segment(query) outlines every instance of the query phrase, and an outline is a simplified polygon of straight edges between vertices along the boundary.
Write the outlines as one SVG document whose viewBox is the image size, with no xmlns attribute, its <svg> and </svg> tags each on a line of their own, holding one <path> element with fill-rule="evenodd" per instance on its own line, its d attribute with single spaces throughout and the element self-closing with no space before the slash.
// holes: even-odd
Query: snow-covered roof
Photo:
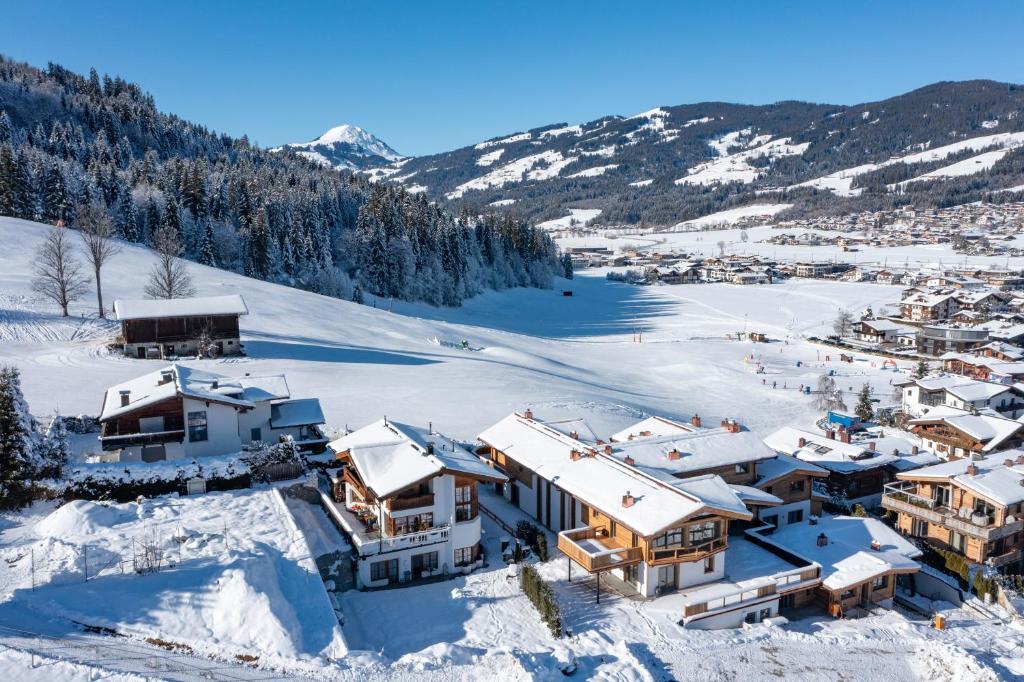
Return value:
<svg viewBox="0 0 1024 682">
<path fill-rule="evenodd" d="M 167 367 L 108 388 L 105 394 L 100 420 L 104 421 L 179 396 L 231 405 L 242 408 L 252 408 L 258 401 L 278 397 L 259 385 L 259 377 L 246 377 L 245 381 L 250 382 L 249 387 L 242 385 L 240 380 L 230 378 L 178 364 L 172 364 Z M 129 401 L 123 406 L 121 397 L 126 392 Z"/>
<path fill-rule="evenodd" d="M 765 444 L 779 453 L 791 455 L 805 462 L 809 462 L 836 473 L 848 473 L 876 468 L 889 465 L 901 467 L 906 465 L 905 459 L 902 455 L 911 451 L 911 445 L 902 439 L 874 439 L 876 450 L 871 450 L 868 444 L 873 441 L 845 443 L 838 439 L 829 439 L 825 435 L 792 427 L 784 427 L 764 438 Z M 801 437 L 805 442 L 803 447 L 799 445 Z M 900 454 L 892 454 L 892 450 L 897 450 Z"/>
<path fill-rule="evenodd" d="M 479 435 L 479 439 L 549 481 L 556 481 L 559 488 L 615 519 L 641 535 L 651 536 L 670 528 L 691 517 L 715 513 L 732 514 L 748 519 L 752 516 L 745 508 L 740 512 L 731 501 L 726 507 L 716 507 L 723 502 L 720 498 L 704 499 L 638 467 L 629 466 L 580 441 L 571 438 L 541 421 L 512 413 Z M 627 494 L 633 497 L 632 505 L 623 505 L 623 499 Z M 574 460 L 570 455 L 574 450 L 585 455 Z"/>
<path fill-rule="evenodd" d="M 617 442 L 624 442 L 638 439 L 653 438 L 691 433 L 697 429 L 691 425 L 678 422 L 659 416 L 651 416 L 612 435 L 611 440 Z"/>
<path fill-rule="evenodd" d="M 828 475 L 828 470 L 809 462 L 804 461 L 792 456 L 784 454 L 777 454 L 774 458 L 761 461 L 757 467 L 758 478 L 757 485 L 763 486 L 794 473 L 802 473 L 807 475 L 824 477 Z"/>
<path fill-rule="evenodd" d="M 918 571 L 919 565 L 914 559 L 922 554 L 920 550 L 882 522 L 872 518 L 823 516 L 815 526 L 802 523 L 789 525 L 775 530 L 771 535 L 763 536 L 765 540 L 782 547 L 799 556 L 822 565 L 822 585 L 831 590 L 844 590 L 889 572 L 909 573 Z M 823 546 L 818 546 L 818 534 L 824 534 L 829 541 Z M 872 541 L 878 541 L 880 550 L 871 549 Z"/>
<path fill-rule="evenodd" d="M 378 498 L 386 498 L 416 483 L 447 473 L 491 481 L 504 482 L 507 478 L 449 438 L 430 430 L 382 419 L 331 442 L 328 446 L 336 453 L 347 452 L 350 460 L 365 484 Z"/>
<path fill-rule="evenodd" d="M 958 385 L 947 388 L 946 392 L 962 400 L 970 402 L 981 400 L 990 400 L 1004 393 L 1011 391 L 1011 387 L 1004 384 L 998 384 L 989 382 L 973 381 L 972 382 Z"/>
<path fill-rule="evenodd" d="M 979 459 L 966 458 L 947 461 L 919 469 L 910 474 L 899 474 L 898 478 L 906 480 L 926 479 L 931 480 L 942 480 L 954 483 L 994 502 L 1005 506 L 1024 501 L 1024 464 L 1016 464 L 1017 457 L 1024 454 L 1021 450 L 1011 450 L 1003 452 L 994 453 Z M 973 464 L 979 472 L 973 476 L 967 473 L 968 467 Z M 1007 460 L 1012 463 L 1007 467 Z"/>
<path fill-rule="evenodd" d="M 115 299 L 113 306 L 116 318 L 120 320 L 150 319 L 159 318 L 194 316 L 229 315 L 233 314 L 244 315 L 249 312 L 242 297 L 236 294 L 222 296 L 167 299 Z"/>
<path fill-rule="evenodd" d="M 871 320 L 862 320 L 861 324 L 879 332 L 886 331 L 897 331 L 903 328 L 903 326 L 890 320 L 884 319 L 875 319 Z"/>
<path fill-rule="evenodd" d="M 970 436 L 983 444 L 982 451 L 986 453 L 997 448 L 1012 436 L 1018 433 L 1024 425 L 1020 421 L 1008 419 L 990 414 L 973 414 L 951 407 L 939 406 L 932 409 L 922 417 L 908 421 L 912 425 L 926 425 L 940 422 L 957 429 Z"/>
<path fill-rule="evenodd" d="M 726 428 L 703 428 L 659 437 L 651 437 L 613 443 L 612 456 L 622 460 L 630 456 L 636 465 L 681 474 L 775 458 L 776 453 L 750 431 L 733 432 Z M 673 451 L 678 454 L 678 458 L 669 458 Z"/>
<path fill-rule="evenodd" d="M 276 429 L 300 426 L 319 425 L 324 423 L 325 419 L 318 399 L 314 398 L 287 400 L 271 404 L 271 410 L 270 425 Z"/>
<path fill-rule="evenodd" d="M 729 484 L 729 486 L 745 504 L 751 504 L 763 506 L 773 506 L 782 504 L 785 501 L 774 495 L 755 487 L 736 484 Z"/>
</svg>

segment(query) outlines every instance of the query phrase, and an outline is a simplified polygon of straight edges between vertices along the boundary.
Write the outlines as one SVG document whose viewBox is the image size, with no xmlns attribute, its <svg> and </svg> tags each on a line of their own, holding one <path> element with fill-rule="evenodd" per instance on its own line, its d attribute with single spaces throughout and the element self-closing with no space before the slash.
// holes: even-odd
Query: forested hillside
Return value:
<svg viewBox="0 0 1024 682">
<path fill-rule="evenodd" d="M 519 286 L 550 286 L 553 273 L 561 271 L 555 248 L 545 234 L 510 216 L 453 215 L 398 186 L 372 185 L 365 179 L 327 168 L 294 154 L 276 154 L 157 110 L 153 97 L 133 83 L 92 72 L 85 78 L 53 63 L 44 70 L 0 57 L 0 214 L 75 226 L 76 212 L 89 203 L 102 208 L 123 239 L 148 244 L 159 230 L 170 230 L 181 240 L 187 259 L 334 296 L 359 298 L 363 293 L 452 306 L 483 290 Z"/>
<path fill-rule="evenodd" d="M 787 102 L 758 106 L 711 102 L 658 108 L 629 117 L 611 116 L 576 125 L 561 123 L 511 134 L 449 152 L 403 160 L 368 171 L 371 175 L 428 195 L 456 210 L 464 206 L 491 207 L 539 221 L 564 217 L 569 209 L 600 210 L 596 223 L 665 226 L 744 204 L 773 200 L 795 205 L 791 212 L 843 212 L 905 205 L 943 206 L 986 198 L 988 193 L 1024 184 L 1024 87 L 982 80 L 938 83 L 881 101 L 850 106 Z M 995 197 L 1019 197 L 1019 190 Z"/>
</svg>

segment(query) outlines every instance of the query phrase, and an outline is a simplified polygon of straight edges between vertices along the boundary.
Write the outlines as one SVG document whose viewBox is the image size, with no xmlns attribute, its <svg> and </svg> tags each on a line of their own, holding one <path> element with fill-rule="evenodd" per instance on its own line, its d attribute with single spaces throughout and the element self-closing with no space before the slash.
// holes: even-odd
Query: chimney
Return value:
<svg viewBox="0 0 1024 682">
<path fill-rule="evenodd" d="M 596 442 L 597 445 L 604 445 L 605 443 L 606 442 L 602 439 L 597 439 Z"/>
<path fill-rule="evenodd" d="M 624 496 L 623 494 L 622 501 L 622 506 L 626 508 L 632 507 L 635 502 L 635 499 L 628 490 Z"/>
<path fill-rule="evenodd" d="M 881 550 L 881 546 L 878 540 L 873 539 L 870 546 L 873 551 L 879 551 Z"/>
<path fill-rule="evenodd" d="M 576 461 L 580 459 L 584 456 L 579 450 L 573 449 L 570 452 L 570 458 L 572 461 Z"/>
<path fill-rule="evenodd" d="M 868 443 L 868 449 L 871 451 L 875 451 L 877 446 L 876 442 L 872 441 Z"/>
<path fill-rule="evenodd" d="M 525 419 L 532 420 L 533 420 L 534 416 L 531 409 L 527 408 L 523 415 Z"/>
<path fill-rule="evenodd" d="M 691 425 L 697 428 L 701 428 L 701 419 L 698 414 L 694 414 L 691 420 Z"/>
<path fill-rule="evenodd" d="M 915 455 L 919 454 L 919 446 L 915 445 L 911 447 L 911 455 Z"/>
<path fill-rule="evenodd" d="M 623 460 L 625 464 L 629 466 L 633 466 L 635 465 L 635 461 L 632 457 L 627 455 Z M 1024 479 L 1021 480 L 1024 481 Z"/>
<path fill-rule="evenodd" d="M 720 423 L 720 427 L 723 428 L 728 428 L 729 426 L 729 419 L 725 418 L 723 418 Z"/>
<path fill-rule="evenodd" d="M 611 455 L 613 452 L 613 447 L 610 445 L 605 445 L 603 450 L 605 455 Z"/>
<path fill-rule="evenodd" d="M 850 443 L 850 436 L 848 431 L 844 428 L 840 428 L 839 433 L 839 438 L 841 442 L 846 443 Z"/>
<path fill-rule="evenodd" d="M 121 390 L 120 393 L 121 406 L 124 407 L 129 405 L 130 401 L 130 390 Z"/>
<path fill-rule="evenodd" d="M 824 547 L 828 545 L 828 539 L 826 533 L 819 533 L 816 540 L 816 545 L 819 547 Z"/>
<path fill-rule="evenodd" d="M 219 380 L 215 378 L 214 380 L 213 378 L 211 385 L 211 389 L 215 390 L 219 388 Z"/>
<path fill-rule="evenodd" d="M 972 462 L 966 467 L 966 473 L 971 476 L 976 476 L 979 470 L 975 464 Z"/>
<path fill-rule="evenodd" d="M 742 429 L 742 425 L 732 418 L 729 422 L 729 429 L 731 433 L 740 433 Z"/>
<path fill-rule="evenodd" d="M 1005 467 L 1010 467 L 1014 466 L 1014 460 L 1010 459 L 1005 459 L 1003 463 Z"/>
<path fill-rule="evenodd" d="M 1016 464 L 1019 465 L 1024 465 L 1024 454 L 1021 455 L 1018 455 L 1017 459 L 1016 457 Z"/>
<path fill-rule="evenodd" d="M 579 435 L 577 431 L 571 431 L 569 435 L 570 438 L 574 440 L 579 440 Z"/>
<path fill-rule="evenodd" d="M 825 435 L 827 439 L 834 440 L 835 438 L 835 434 L 834 430 L 830 429 L 826 429 L 825 431 Z"/>
<path fill-rule="evenodd" d="M 667 457 L 669 461 L 678 461 L 681 457 L 681 453 L 676 449 L 674 448 L 667 453 Z"/>
<path fill-rule="evenodd" d="M 806 438 L 802 437 L 801 436 L 798 440 L 798 448 L 802 448 L 806 447 L 807 443 L 807 442 Z"/>
<path fill-rule="evenodd" d="M 434 453 L 434 443 L 429 441 L 426 445 L 426 454 L 430 455 Z"/>
<path fill-rule="evenodd" d="M 162 370 L 161 373 L 160 385 L 162 385 L 171 382 L 173 379 L 173 371 L 168 369 L 169 370 Z"/>
</svg>

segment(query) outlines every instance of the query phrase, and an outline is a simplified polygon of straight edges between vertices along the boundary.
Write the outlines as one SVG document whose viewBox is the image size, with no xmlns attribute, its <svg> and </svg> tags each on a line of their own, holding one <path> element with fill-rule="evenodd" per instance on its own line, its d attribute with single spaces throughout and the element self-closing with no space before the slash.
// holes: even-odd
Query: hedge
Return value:
<svg viewBox="0 0 1024 682">
<path fill-rule="evenodd" d="M 934 567 L 957 576 L 959 580 L 961 588 L 967 590 L 970 573 L 970 562 L 962 555 L 952 551 L 942 549 L 929 545 L 925 545 L 922 561 Z M 976 570 L 974 578 L 974 582 L 970 589 L 977 597 L 989 592 L 995 598 L 997 594 L 997 582 L 995 578 L 986 576 L 982 570 Z"/>
<path fill-rule="evenodd" d="M 516 527 L 516 536 L 524 541 L 533 551 L 539 561 L 546 562 L 550 557 L 546 535 L 543 530 L 531 522 L 523 520 L 518 523 Z"/>
<path fill-rule="evenodd" d="M 553 638 L 562 638 L 562 627 L 560 610 L 551 587 L 543 580 L 535 569 L 529 565 L 522 565 L 519 575 L 521 588 L 539 613 L 542 620 L 548 627 Z"/>
</svg>

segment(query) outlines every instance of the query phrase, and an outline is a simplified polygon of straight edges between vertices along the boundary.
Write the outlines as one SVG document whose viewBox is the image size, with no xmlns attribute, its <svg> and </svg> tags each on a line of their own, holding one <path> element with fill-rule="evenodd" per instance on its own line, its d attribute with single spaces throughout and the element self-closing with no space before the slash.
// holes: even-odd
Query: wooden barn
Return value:
<svg viewBox="0 0 1024 682">
<path fill-rule="evenodd" d="M 234 294 L 226 296 L 147 300 L 116 300 L 113 305 L 116 318 L 121 324 L 120 342 L 126 355 L 142 359 L 153 359 L 199 355 L 203 346 L 203 354 L 232 355 L 242 354 L 239 326 L 239 317 L 249 312 L 241 295 Z"/>
</svg>

